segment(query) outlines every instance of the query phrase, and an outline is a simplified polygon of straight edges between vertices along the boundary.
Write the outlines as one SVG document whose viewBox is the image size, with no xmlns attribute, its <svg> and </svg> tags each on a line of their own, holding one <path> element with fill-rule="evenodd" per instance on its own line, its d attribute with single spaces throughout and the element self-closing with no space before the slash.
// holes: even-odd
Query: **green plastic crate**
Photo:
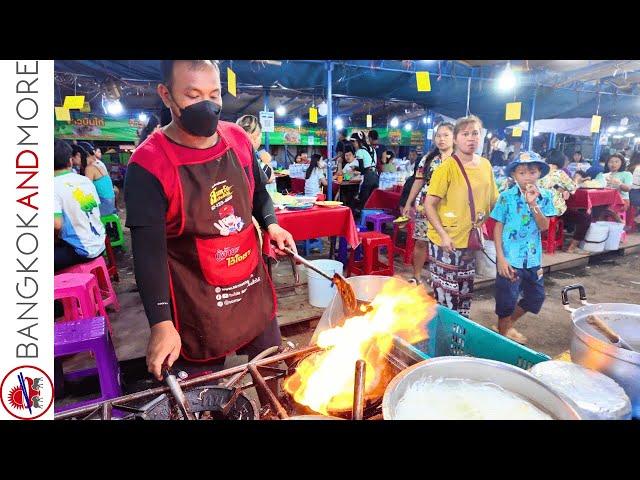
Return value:
<svg viewBox="0 0 640 480">
<path fill-rule="evenodd" d="M 436 317 L 428 324 L 429 339 L 410 346 L 407 342 L 402 342 L 404 346 L 423 359 L 441 356 L 468 356 L 494 360 L 514 365 L 526 370 L 540 362 L 550 360 L 550 357 L 519 344 L 487 328 L 472 321 L 445 307 L 438 305 Z"/>
</svg>

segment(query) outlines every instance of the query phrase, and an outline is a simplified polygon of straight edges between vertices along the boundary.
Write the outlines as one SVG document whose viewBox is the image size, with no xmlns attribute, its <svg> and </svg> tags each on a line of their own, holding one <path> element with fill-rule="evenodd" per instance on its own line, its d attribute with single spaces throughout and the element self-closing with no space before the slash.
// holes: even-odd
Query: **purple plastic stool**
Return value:
<svg viewBox="0 0 640 480">
<path fill-rule="evenodd" d="M 114 347 L 107 328 L 107 324 L 104 317 L 97 317 L 78 320 L 55 323 L 54 346 L 54 358 L 89 351 L 93 352 L 98 367 L 69 373 L 66 378 L 77 378 L 97 374 L 99 379 L 101 394 L 99 398 L 87 400 L 60 407 L 54 407 L 54 412 L 60 412 L 89 405 L 121 396 L 122 392 L 120 384 L 120 370 Z"/>
<path fill-rule="evenodd" d="M 395 216 L 384 213 L 379 213 L 375 214 L 370 214 L 365 217 L 365 224 L 369 222 L 373 223 L 373 231 L 382 233 L 382 228 L 385 223 L 391 223 L 395 220 Z"/>
</svg>

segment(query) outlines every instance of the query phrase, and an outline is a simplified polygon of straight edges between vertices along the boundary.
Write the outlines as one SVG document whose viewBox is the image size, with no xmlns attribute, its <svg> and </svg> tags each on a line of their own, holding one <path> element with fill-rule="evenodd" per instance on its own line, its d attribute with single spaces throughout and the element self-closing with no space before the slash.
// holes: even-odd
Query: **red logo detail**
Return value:
<svg viewBox="0 0 640 480">
<path fill-rule="evenodd" d="M 48 375 L 38 367 L 28 365 L 16 367 L 4 377 L 0 386 L 0 399 L 5 410 L 15 418 L 26 420 L 30 420 L 38 418 L 48 411 L 53 403 L 54 393 L 53 383 Z M 48 382 L 47 386 L 44 381 Z"/>
</svg>

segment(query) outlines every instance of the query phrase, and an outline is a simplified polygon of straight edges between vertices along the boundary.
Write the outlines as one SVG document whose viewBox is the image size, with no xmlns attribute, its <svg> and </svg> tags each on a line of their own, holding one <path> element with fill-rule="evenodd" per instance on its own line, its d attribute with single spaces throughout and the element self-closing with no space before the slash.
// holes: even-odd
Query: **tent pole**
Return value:
<svg viewBox="0 0 640 480">
<path fill-rule="evenodd" d="M 549 143 L 548 147 L 550 149 L 548 150 L 553 149 L 556 147 L 556 133 L 551 131 L 549 139 Z"/>
<path fill-rule="evenodd" d="M 534 133 L 535 112 L 537 92 L 537 86 L 533 93 L 533 97 L 531 107 L 531 111 L 529 123 L 528 134 L 527 150 L 531 151 L 532 149 Z"/>
<path fill-rule="evenodd" d="M 470 102 L 471 82 L 471 77 L 468 77 L 467 93 L 466 112 L 466 116 L 469 116 L 470 110 Z"/>
<path fill-rule="evenodd" d="M 269 111 L 269 88 L 265 86 L 264 93 L 264 111 L 267 112 Z M 269 151 L 269 132 L 265 132 L 265 141 L 264 145 L 266 150 Z"/>
<path fill-rule="evenodd" d="M 425 156 L 429 151 L 431 146 L 431 141 L 428 137 L 428 132 L 430 125 L 430 124 L 426 122 L 427 121 L 423 122 L 424 128 L 424 152 Z M 425 121 L 429 116 L 429 111 L 426 107 L 425 110 Z"/>
<path fill-rule="evenodd" d="M 333 117 L 332 90 L 332 76 L 333 64 L 330 60 L 326 62 L 327 70 L 327 114 L 326 118 L 327 126 L 327 149 L 329 160 L 335 157 L 335 148 L 333 138 L 333 128 L 334 130 Z M 327 164 L 327 200 L 333 200 L 332 183 L 333 175 L 332 166 L 332 162 Z"/>
<path fill-rule="evenodd" d="M 601 126 L 599 130 L 596 134 L 593 141 L 593 158 L 592 165 L 597 165 L 599 161 L 601 149 L 600 140 L 602 129 L 603 122 L 602 124 L 601 122 Z"/>
</svg>

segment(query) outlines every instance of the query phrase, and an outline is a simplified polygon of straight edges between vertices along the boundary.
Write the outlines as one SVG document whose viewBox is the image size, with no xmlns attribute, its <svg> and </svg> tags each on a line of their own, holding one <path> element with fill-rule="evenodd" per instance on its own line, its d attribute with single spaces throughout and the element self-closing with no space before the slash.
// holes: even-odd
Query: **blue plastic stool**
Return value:
<svg viewBox="0 0 640 480">
<path fill-rule="evenodd" d="M 297 242 L 296 244 L 298 251 L 302 253 L 303 256 L 307 256 L 312 249 L 319 249 L 321 253 L 323 249 L 323 244 L 321 238 L 316 238 L 314 239 L 309 239 L 302 242 Z"/>
<path fill-rule="evenodd" d="M 359 221 L 358 227 L 366 227 L 366 217 L 369 215 L 378 214 L 382 214 L 387 213 L 383 210 L 377 209 L 363 209 L 361 212 L 360 223 Z"/>
<path fill-rule="evenodd" d="M 340 261 L 346 268 L 348 261 L 348 247 L 346 239 L 344 237 L 340 237 L 338 250 L 336 254 L 336 260 Z M 355 251 L 355 260 L 358 261 L 362 260 L 363 254 L 362 245 L 359 245 Z M 357 228 L 358 232 L 363 232 L 368 231 L 366 227 L 362 227 L 358 226 Z"/>
</svg>

